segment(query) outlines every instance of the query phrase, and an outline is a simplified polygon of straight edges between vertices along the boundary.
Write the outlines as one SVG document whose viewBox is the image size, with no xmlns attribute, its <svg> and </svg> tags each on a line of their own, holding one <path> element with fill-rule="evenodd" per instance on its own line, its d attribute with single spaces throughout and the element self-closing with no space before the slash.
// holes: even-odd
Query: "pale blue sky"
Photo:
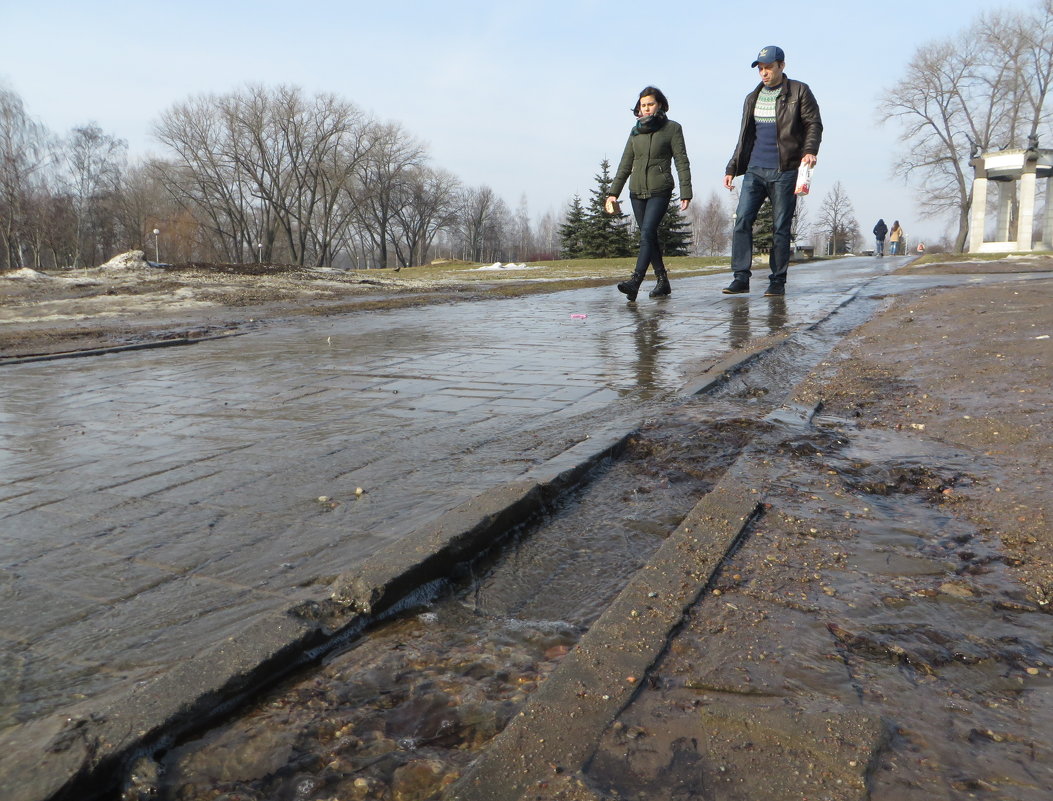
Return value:
<svg viewBox="0 0 1053 801">
<path fill-rule="evenodd" d="M 331 91 L 384 120 L 395 120 L 430 146 L 433 163 L 454 173 L 468 185 L 490 185 L 514 211 L 524 194 L 533 217 L 562 207 L 576 193 L 587 196 L 602 157 L 618 160 L 633 120 L 629 110 L 642 86 L 656 84 L 669 96 L 672 117 L 684 126 L 698 201 L 720 192 L 724 167 L 734 146 L 743 96 L 758 82 L 750 64 L 763 45 L 779 44 L 787 54 L 787 74 L 810 84 L 820 103 L 826 130 L 808 208 L 813 222 L 824 195 L 836 180 L 844 184 L 865 233 L 878 218 L 899 219 L 914 241 L 940 236 L 948 225 L 918 218 L 910 189 L 889 175 L 897 146 L 896 129 L 876 125 L 878 97 L 901 77 L 917 47 L 960 31 L 986 8 L 1032 8 L 1029 0 L 890 0 L 874 4 L 828 0 L 747 4 L 692 2 L 641 3 L 618 0 L 529 0 L 519 3 L 451 1 L 443 2 L 180 0 L 173 2 L 0 0 L 0 81 L 20 95 L 29 113 L 60 135 L 91 121 L 129 142 L 131 154 L 161 153 L 150 132 L 162 111 L 192 95 L 227 92 L 251 83 L 298 85 L 310 92 Z"/>
</svg>

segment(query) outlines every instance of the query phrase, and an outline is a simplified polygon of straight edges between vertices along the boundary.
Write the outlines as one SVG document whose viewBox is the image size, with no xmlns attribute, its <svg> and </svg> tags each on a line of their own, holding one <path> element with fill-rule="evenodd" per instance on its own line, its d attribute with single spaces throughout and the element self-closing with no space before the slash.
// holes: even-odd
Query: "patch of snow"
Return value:
<svg viewBox="0 0 1053 801">
<path fill-rule="evenodd" d="M 15 280 L 32 280 L 36 281 L 45 280 L 51 280 L 51 277 L 41 272 L 28 268 L 24 267 L 14 271 L 4 274 L 2 277 Z"/>
<path fill-rule="evenodd" d="M 465 270 L 465 272 L 474 271 L 482 271 L 529 270 L 542 269 L 538 266 L 531 267 L 522 262 L 518 264 L 514 263 L 503 264 L 500 262 L 495 262 L 491 265 L 474 268 L 470 270 Z"/>
<path fill-rule="evenodd" d="M 104 264 L 100 265 L 99 269 L 129 269 L 146 268 L 149 266 L 144 257 L 144 252 L 140 250 L 134 250 L 116 256 Z"/>
</svg>

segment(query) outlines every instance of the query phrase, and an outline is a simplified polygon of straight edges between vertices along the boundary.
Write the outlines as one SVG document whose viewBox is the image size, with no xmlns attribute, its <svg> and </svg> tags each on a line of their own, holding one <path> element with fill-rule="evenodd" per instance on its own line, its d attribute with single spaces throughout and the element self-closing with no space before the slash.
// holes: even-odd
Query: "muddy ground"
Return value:
<svg viewBox="0 0 1053 801">
<path fill-rule="evenodd" d="M 1053 280 L 1011 286 L 978 286 L 926 291 L 896 299 L 885 312 L 856 331 L 796 390 L 796 403 L 822 406 L 810 430 L 785 433 L 751 468 L 766 511 L 691 615 L 635 701 L 608 732 L 588 769 L 551 794 L 562 798 L 790 799 L 1046 799 L 1053 795 L 1053 541 L 1049 492 L 1053 451 L 1053 315 Z"/>
<path fill-rule="evenodd" d="M 122 346 L 158 340 L 214 336 L 248 329 L 270 321 L 306 314 L 325 314 L 394 303 L 433 302 L 465 295 L 464 287 L 416 279 L 390 269 L 356 273 L 264 264 L 189 264 L 152 267 L 140 259 L 130 259 L 115 265 L 45 274 L 27 269 L 0 273 L 0 356 L 6 358 Z"/>
</svg>

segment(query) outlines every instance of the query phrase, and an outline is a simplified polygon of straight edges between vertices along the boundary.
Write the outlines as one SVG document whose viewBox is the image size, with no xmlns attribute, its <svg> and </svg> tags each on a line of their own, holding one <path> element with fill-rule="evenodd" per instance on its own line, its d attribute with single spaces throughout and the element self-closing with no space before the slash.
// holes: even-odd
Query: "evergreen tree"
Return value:
<svg viewBox="0 0 1053 801">
<path fill-rule="evenodd" d="M 581 196 L 575 195 L 572 201 L 565 220 L 559 229 L 560 245 L 561 256 L 565 258 L 581 258 L 585 256 L 585 225 L 586 215 L 581 203 Z"/>
<path fill-rule="evenodd" d="M 754 242 L 754 251 L 758 253 L 770 253 L 773 247 L 774 225 L 773 209 L 770 200 L 766 198 L 759 209 L 758 214 L 753 226 Z"/>
<path fill-rule="evenodd" d="M 675 195 L 671 197 L 667 211 L 659 226 L 658 235 L 662 256 L 685 256 L 689 254 L 692 239 L 690 222 L 683 216 L 680 210 L 678 199 Z"/>
<path fill-rule="evenodd" d="M 627 215 L 621 212 L 611 215 L 605 211 L 605 202 L 610 193 L 612 179 L 609 172 L 610 162 L 605 158 L 601 162 L 601 173 L 595 176 L 596 186 L 591 192 L 591 197 L 584 218 L 584 255 L 593 258 L 610 258 L 631 256 L 633 252 L 633 241 L 629 232 Z"/>
</svg>

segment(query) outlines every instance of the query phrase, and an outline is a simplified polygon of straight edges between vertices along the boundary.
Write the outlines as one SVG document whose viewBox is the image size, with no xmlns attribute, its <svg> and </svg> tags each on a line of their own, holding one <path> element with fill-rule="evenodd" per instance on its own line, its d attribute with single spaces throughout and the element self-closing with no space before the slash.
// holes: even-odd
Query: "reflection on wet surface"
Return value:
<svg viewBox="0 0 1053 801">
<path fill-rule="evenodd" d="M 726 350 L 726 316 L 718 293 L 705 300 L 691 297 L 691 281 L 683 281 L 683 302 L 616 304 L 606 289 L 301 321 L 199 346 L 4 367 L 4 392 L 0 400 L 0 531 L 3 548 L 0 642 L 21 657 L 0 663 L 0 679 L 16 684 L 0 721 L 24 721 L 147 678 L 237 631 L 246 621 L 324 591 L 324 578 L 350 569 L 374 552 L 488 488 L 513 480 L 581 439 L 596 417 L 640 416 L 640 404 L 669 401 L 683 383 L 685 359 Z M 791 325 L 811 319 L 839 300 L 830 292 L 797 304 Z"/>
<path fill-rule="evenodd" d="M 727 299 L 729 310 L 728 343 L 731 350 L 737 350 L 748 346 L 751 340 L 756 336 L 776 335 L 784 332 L 788 325 L 789 317 L 785 296 L 766 297 L 753 301 L 757 305 L 752 307 L 747 296 L 732 296 Z M 764 330 L 754 330 L 762 326 Z"/>
</svg>

